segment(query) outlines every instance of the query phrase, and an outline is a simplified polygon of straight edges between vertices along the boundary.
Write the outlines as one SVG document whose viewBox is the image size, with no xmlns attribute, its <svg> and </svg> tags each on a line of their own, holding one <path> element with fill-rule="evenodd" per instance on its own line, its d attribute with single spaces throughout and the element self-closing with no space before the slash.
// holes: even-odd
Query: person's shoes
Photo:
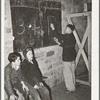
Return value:
<svg viewBox="0 0 100 100">
<path fill-rule="evenodd" d="M 71 91 L 67 90 L 66 89 L 65 93 L 71 93 Z"/>
<path fill-rule="evenodd" d="M 76 91 L 72 91 L 66 90 L 65 93 L 72 93 Z"/>
</svg>

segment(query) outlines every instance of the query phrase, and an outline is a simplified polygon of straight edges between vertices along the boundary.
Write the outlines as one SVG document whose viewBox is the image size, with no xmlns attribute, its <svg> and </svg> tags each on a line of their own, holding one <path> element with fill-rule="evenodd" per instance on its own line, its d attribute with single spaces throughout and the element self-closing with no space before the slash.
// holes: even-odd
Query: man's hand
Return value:
<svg viewBox="0 0 100 100">
<path fill-rule="evenodd" d="M 29 89 L 28 88 L 23 81 L 21 82 L 22 86 L 24 92 L 26 90 L 28 93 Z"/>
<path fill-rule="evenodd" d="M 10 96 L 9 100 L 17 100 L 18 99 L 17 96 L 15 96 L 14 94 Z"/>
<path fill-rule="evenodd" d="M 51 23 L 50 26 L 52 30 L 55 30 L 54 24 Z"/>
<path fill-rule="evenodd" d="M 57 38 L 54 37 L 54 41 L 59 45 L 60 45 L 60 43 Z"/>
<path fill-rule="evenodd" d="M 39 83 L 39 84 L 41 87 L 44 86 L 42 82 Z"/>
<path fill-rule="evenodd" d="M 55 36 L 54 38 L 54 41 L 57 42 L 58 42 L 58 40 Z"/>
<path fill-rule="evenodd" d="M 37 85 L 34 86 L 35 89 L 39 89 L 39 86 Z"/>
</svg>

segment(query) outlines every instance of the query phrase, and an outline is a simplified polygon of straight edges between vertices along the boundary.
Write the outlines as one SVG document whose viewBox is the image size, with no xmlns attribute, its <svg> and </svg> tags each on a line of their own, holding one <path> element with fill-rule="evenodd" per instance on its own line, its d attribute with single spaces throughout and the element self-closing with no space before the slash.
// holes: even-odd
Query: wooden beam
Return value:
<svg viewBox="0 0 100 100">
<path fill-rule="evenodd" d="M 83 75 L 76 76 L 76 80 L 78 78 L 86 77 L 88 75 L 85 74 Z"/>
<path fill-rule="evenodd" d="M 82 84 L 90 86 L 90 83 L 89 82 L 77 79 L 76 78 L 76 82 L 78 82 Z"/>
<path fill-rule="evenodd" d="M 21 7 L 24 8 L 31 8 L 38 9 L 39 11 L 39 7 L 30 6 L 24 5 L 12 5 L 11 8 Z"/>
<path fill-rule="evenodd" d="M 75 37 L 76 41 L 78 45 L 79 47 L 80 45 L 80 39 L 79 38 L 76 30 L 74 30 L 73 33 Z M 69 16 L 67 19 L 69 21 L 67 22 L 73 25 L 73 23 L 71 19 L 70 18 Z"/>
<path fill-rule="evenodd" d="M 83 48 L 88 37 L 88 33 L 89 27 L 87 25 L 86 33 L 85 31 L 84 35 L 81 45 L 82 51 L 82 55 L 85 62 L 86 66 L 89 72 L 89 70 L 88 59 Z"/>
<path fill-rule="evenodd" d="M 39 7 L 30 6 L 26 5 L 13 5 L 11 6 L 12 8 L 17 7 L 28 8 L 32 8 L 40 10 L 39 9 Z M 57 8 L 49 7 L 43 7 L 44 9 L 55 10 L 61 10 L 61 8 Z"/>
<path fill-rule="evenodd" d="M 82 51 L 82 55 L 85 62 L 86 66 L 89 72 L 89 69 L 88 60 L 84 51 Z"/>
<path fill-rule="evenodd" d="M 74 34 L 76 41 L 78 45 L 79 49 L 76 59 L 76 66 L 78 62 L 81 54 L 82 54 L 84 60 L 89 73 L 89 78 L 88 82 L 82 80 L 76 79 L 76 82 L 78 82 L 82 84 L 90 86 L 91 82 L 91 66 L 90 68 L 91 64 L 91 12 L 84 12 L 86 13 L 82 13 L 70 14 L 66 16 L 68 21 L 68 23 L 73 24 L 73 23 L 71 19 L 71 17 L 88 16 L 87 17 L 87 21 L 88 21 L 87 25 L 88 25 L 85 33 L 83 39 L 81 44 L 81 42 L 78 36 L 78 34 L 76 30 L 74 30 L 73 34 Z M 83 48 L 87 39 L 88 37 L 88 59 Z"/>
<path fill-rule="evenodd" d="M 65 17 L 73 17 L 86 16 L 91 15 L 91 11 L 89 12 L 79 13 L 69 14 Z"/>
<path fill-rule="evenodd" d="M 73 32 L 78 45 L 79 49 L 79 51 L 76 58 L 76 67 L 79 61 L 80 55 L 82 54 L 84 60 L 87 68 L 89 70 L 88 64 L 88 60 L 85 53 L 83 49 L 84 46 L 88 35 L 88 30 L 87 32 L 88 28 L 88 26 L 84 35 L 82 43 L 81 43 L 77 33 L 75 29 L 74 32 Z M 68 22 L 72 24 L 73 24 L 72 19 L 71 21 L 70 17 L 68 17 Z"/>
<path fill-rule="evenodd" d="M 34 33 L 36 36 L 36 28 L 35 30 L 36 26 L 36 18 L 34 21 Z"/>
<path fill-rule="evenodd" d="M 88 19 L 88 24 L 89 28 L 88 33 L 88 56 L 89 68 L 89 82 L 91 85 L 91 16 L 89 14 L 87 21 Z"/>
<path fill-rule="evenodd" d="M 79 45 L 79 50 L 77 54 L 76 61 L 76 66 L 77 66 L 79 59 L 82 53 L 83 57 L 83 58 L 88 68 L 88 66 L 87 62 L 88 62 L 86 55 L 83 48 L 87 39 L 88 35 L 87 31 L 88 29 L 87 27 L 85 34 L 84 32 L 84 36 L 82 42 L 83 43 L 79 43 L 80 47 Z M 85 61 L 85 59 L 86 59 L 86 60 Z"/>
<path fill-rule="evenodd" d="M 50 16 L 47 16 L 48 28 L 48 35 L 50 35 L 50 27 L 49 29 L 50 21 Z"/>
</svg>

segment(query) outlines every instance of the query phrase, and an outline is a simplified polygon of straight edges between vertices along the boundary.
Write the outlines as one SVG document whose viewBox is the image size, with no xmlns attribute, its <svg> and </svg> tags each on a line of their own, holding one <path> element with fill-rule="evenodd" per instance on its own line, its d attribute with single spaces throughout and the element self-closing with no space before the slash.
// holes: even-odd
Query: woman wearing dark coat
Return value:
<svg viewBox="0 0 100 100">
<path fill-rule="evenodd" d="M 44 86 L 42 78 L 42 75 L 38 67 L 37 61 L 35 59 L 33 49 L 30 47 L 29 47 L 23 51 L 23 54 L 25 58 L 23 62 L 22 61 L 21 70 L 23 76 L 26 80 L 28 84 L 28 87 L 30 91 L 31 96 L 32 94 L 36 94 L 34 96 L 35 100 L 39 100 L 39 99 L 44 100 L 50 100 L 50 97 L 48 89 Z M 35 91 L 32 90 L 33 88 L 34 90 Z M 37 98 L 38 96 L 38 99 Z"/>
</svg>

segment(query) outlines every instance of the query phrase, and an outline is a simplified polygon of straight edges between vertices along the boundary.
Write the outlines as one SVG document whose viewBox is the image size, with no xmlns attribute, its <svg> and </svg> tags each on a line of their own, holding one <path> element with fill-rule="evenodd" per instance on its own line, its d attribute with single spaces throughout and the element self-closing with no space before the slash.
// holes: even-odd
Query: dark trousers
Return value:
<svg viewBox="0 0 100 100">
<path fill-rule="evenodd" d="M 50 94 L 48 89 L 44 86 L 43 86 L 38 89 L 34 89 L 34 87 L 28 84 L 27 86 L 28 86 L 30 94 L 31 95 L 33 100 L 52 100 L 50 98 Z"/>
<path fill-rule="evenodd" d="M 44 86 L 40 87 L 37 91 L 39 92 L 41 99 L 42 100 L 52 100 L 50 98 L 50 94 L 48 89 Z"/>
<path fill-rule="evenodd" d="M 29 100 L 29 93 L 27 91 L 23 91 L 22 86 L 22 85 L 19 81 L 15 84 L 14 85 L 15 91 L 15 95 L 18 96 L 17 92 L 16 94 L 16 89 L 23 95 L 24 99 L 25 100 Z"/>
</svg>

